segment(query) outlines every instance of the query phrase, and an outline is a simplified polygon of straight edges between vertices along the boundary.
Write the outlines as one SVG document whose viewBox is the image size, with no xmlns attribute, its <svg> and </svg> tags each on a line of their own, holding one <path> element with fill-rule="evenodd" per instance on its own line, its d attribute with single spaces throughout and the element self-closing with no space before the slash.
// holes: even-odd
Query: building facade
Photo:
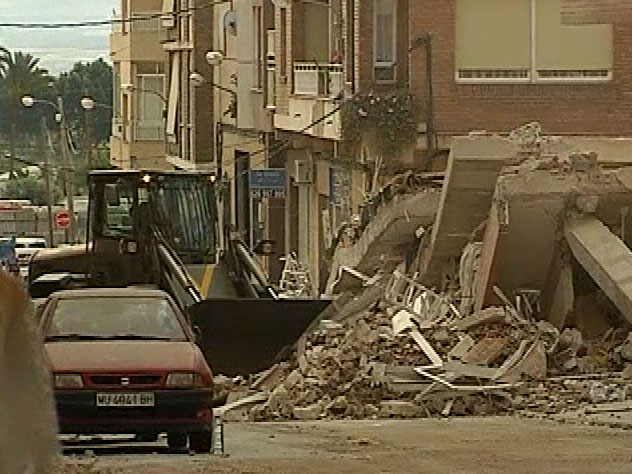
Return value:
<svg viewBox="0 0 632 474">
<path fill-rule="evenodd" d="M 164 0 L 162 4 L 162 23 L 167 35 L 163 44 L 167 59 L 168 81 L 167 110 L 165 123 L 167 162 L 175 168 L 186 169 L 212 169 L 214 165 L 215 149 L 213 134 L 213 90 L 210 84 L 213 73 L 211 66 L 205 60 L 206 52 L 212 49 L 213 25 L 213 3 L 205 2 L 201 0 Z"/>
<path fill-rule="evenodd" d="M 166 34 L 160 18 L 155 16 L 161 12 L 162 4 L 161 0 L 122 0 L 117 21 L 113 26 L 110 37 L 110 55 L 114 69 L 112 134 L 110 143 L 111 163 L 118 168 L 164 168 L 168 166 L 165 157 L 165 134 L 164 115 L 166 106 L 165 89 L 166 62 L 167 56 L 162 46 Z"/>
<path fill-rule="evenodd" d="M 632 40 L 632 26 L 629 22 L 615 23 L 584 22 L 567 23 L 564 18 L 570 18 L 569 4 L 579 4 L 570 0 L 460 0 L 419 0 L 410 4 L 410 42 L 421 35 L 431 34 L 433 118 L 438 148 L 448 148 L 451 137 L 475 130 L 504 133 L 528 122 L 538 121 L 546 134 L 582 137 L 632 137 L 632 124 L 627 117 L 632 99 L 632 61 L 628 53 Z M 411 88 L 421 101 L 427 96 L 429 74 L 424 50 L 411 52 Z"/>
</svg>

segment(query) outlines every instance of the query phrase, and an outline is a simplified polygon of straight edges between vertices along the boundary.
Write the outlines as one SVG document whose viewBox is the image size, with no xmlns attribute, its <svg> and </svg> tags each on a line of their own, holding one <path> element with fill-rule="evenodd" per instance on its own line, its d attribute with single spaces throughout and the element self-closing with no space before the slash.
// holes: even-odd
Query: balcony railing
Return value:
<svg viewBox="0 0 632 474">
<path fill-rule="evenodd" d="M 135 123 L 135 135 L 134 137 L 136 141 L 160 141 L 164 140 L 165 132 L 165 125 L 163 121 L 139 121 Z"/>
<path fill-rule="evenodd" d="M 162 21 L 161 17 L 155 15 L 159 12 L 147 12 L 145 13 L 134 13 L 132 16 L 132 20 L 129 24 L 130 26 L 130 30 L 134 32 L 150 32 L 159 31 L 163 28 Z M 153 18 L 146 18 L 151 16 L 155 16 Z"/>
<path fill-rule="evenodd" d="M 334 97 L 340 94 L 343 88 L 343 66 L 340 64 L 326 64 L 322 65 L 310 62 L 294 62 L 294 93 L 298 95 L 317 96 L 327 96 Z"/>
</svg>

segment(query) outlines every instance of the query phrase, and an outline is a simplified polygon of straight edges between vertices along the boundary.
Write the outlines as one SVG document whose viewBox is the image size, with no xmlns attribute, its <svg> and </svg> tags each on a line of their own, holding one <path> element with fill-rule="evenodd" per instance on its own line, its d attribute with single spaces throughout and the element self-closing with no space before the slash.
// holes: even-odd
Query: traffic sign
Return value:
<svg viewBox="0 0 632 474">
<path fill-rule="evenodd" d="M 65 229 L 69 227 L 70 223 L 70 217 L 68 212 L 64 210 L 57 212 L 55 219 L 57 227 L 61 229 Z"/>
</svg>

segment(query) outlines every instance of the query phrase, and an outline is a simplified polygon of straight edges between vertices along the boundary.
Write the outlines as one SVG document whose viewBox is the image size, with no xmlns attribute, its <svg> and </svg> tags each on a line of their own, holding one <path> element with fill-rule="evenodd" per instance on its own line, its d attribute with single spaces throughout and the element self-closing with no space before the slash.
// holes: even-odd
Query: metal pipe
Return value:
<svg viewBox="0 0 632 474">
<path fill-rule="evenodd" d="M 162 243 L 158 243 L 157 246 L 158 251 L 163 263 L 172 275 L 174 275 L 176 279 L 192 299 L 194 303 L 198 303 L 202 301 L 202 299 L 195 285 L 185 271 L 182 263 L 177 261 L 168 248 Z"/>
</svg>

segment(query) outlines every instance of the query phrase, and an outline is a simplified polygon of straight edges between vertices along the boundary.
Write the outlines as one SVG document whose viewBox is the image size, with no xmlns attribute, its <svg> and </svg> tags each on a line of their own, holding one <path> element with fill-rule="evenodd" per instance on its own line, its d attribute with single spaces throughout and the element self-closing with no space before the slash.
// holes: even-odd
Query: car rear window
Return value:
<svg viewBox="0 0 632 474">
<path fill-rule="evenodd" d="M 153 338 L 180 341 L 187 341 L 185 333 L 179 320 L 169 302 L 165 298 L 131 297 L 84 297 L 86 298 L 62 299 L 58 301 L 49 320 L 48 328 L 46 334 L 48 338 L 74 337 L 117 339 Z"/>
</svg>

